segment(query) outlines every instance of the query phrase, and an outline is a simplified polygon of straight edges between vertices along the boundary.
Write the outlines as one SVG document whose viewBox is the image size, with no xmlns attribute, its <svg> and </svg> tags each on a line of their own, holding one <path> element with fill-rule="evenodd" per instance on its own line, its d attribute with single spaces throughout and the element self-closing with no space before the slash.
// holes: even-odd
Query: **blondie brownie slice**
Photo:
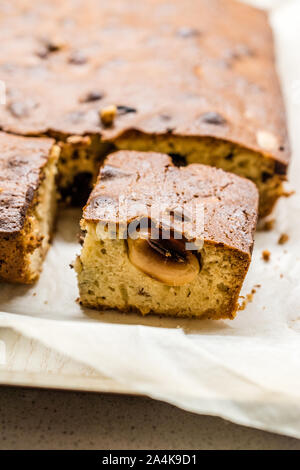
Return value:
<svg viewBox="0 0 300 470">
<path fill-rule="evenodd" d="M 56 203 L 56 190 L 55 183 L 56 167 L 59 154 L 59 149 L 52 139 L 20 137 L 7 134 L 0 132 L 0 280 L 24 283 L 32 283 L 39 275 L 42 263 L 48 249 L 53 226 Z"/>
<path fill-rule="evenodd" d="M 114 308 L 124 311 L 138 311 L 144 314 L 152 313 L 164 315 L 213 318 L 233 318 L 237 309 L 238 296 L 250 263 L 258 205 L 258 190 L 251 181 L 209 166 L 195 164 L 179 168 L 173 165 L 170 157 L 164 154 L 120 151 L 110 155 L 106 160 L 94 189 L 84 210 L 81 226 L 83 233 L 83 249 L 75 264 L 78 277 L 81 305 L 94 308 Z"/>
</svg>

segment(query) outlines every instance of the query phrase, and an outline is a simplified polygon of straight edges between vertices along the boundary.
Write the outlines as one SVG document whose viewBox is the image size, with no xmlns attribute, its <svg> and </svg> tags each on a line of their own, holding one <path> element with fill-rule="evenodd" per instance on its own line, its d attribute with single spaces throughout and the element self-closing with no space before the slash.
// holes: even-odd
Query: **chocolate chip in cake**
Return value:
<svg viewBox="0 0 300 470">
<path fill-rule="evenodd" d="M 61 50 L 65 45 L 66 44 L 62 41 L 57 39 L 51 39 L 53 40 L 48 39 L 44 39 L 42 40 L 42 44 L 41 46 L 36 53 L 40 58 L 46 58 L 50 55 L 49 54 L 57 52 Z"/>
<path fill-rule="evenodd" d="M 278 161 L 275 161 L 275 173 L 278 175 L 285 175 L 286 173 L 286 165 Z"/>
<path fill-rule="evenodd" d="M 60 189 L 63 200 L 68 200 L 71 206 L 76 207 L 81 207 L 87 200 L 91 190 L 92 184 L 92 177 L 93 175 L 89 172 L 81 172 L 76 174 L 72 183 L 67 186 Z"/>
<path fill-rule="evenodd" d="M 151 297 L 149 293 L 145 291 L 143 287 L 138 290 L 138 295 L 146 297 Z"/>
<path fill-rule="evenodd" d="M 130 175 L 129 174 L 119 169 L 119 168 L 108 165 L 105 165 L 101 170 L 100 177 L 101 175 L 101 181 L 103 181 L 116 178 L 128 177 Z"/>
<path fill-rule="evenodd" d="M 179 167 L 182 166 L 186 166 L 187 164 L 186 157 L 178 153 L 169 153 L 168 155 L 171 157 L 174 165 Z"/>
<path fill-rule="evenodd" d="M 124 115 L 130 113 L 135 113 L 138 111 L 134 108 L 129 106 L 122 105 L 118 105 L 117 108 L 118 114 L 120 115 Z"/>
<path fill-rule="evenodd" d="M 209 112 L 202 114 L 200 117 L 202 121 L 208 124 L 217 125 L 225 125 L 227 121 L 226 120 L 222 115 L 216 112 Z"/>
<path fill-rule="evenodd" d="M 81 97 L 79 101 L 82 103 L 86 103 L 91 102 L 98 101 L 104 98 L 104 93 L 97 91 L 90 91 L 85 95 L 82 97 Z"/>
<path fill-rule="evenodd" d="M 161 114 L 160 116 L 161 120 L 166 121 L 170 121 L 172 119 L 170 115 L 166 114 Z"/>
<path fill-rule="evenodd" d="M 87 231 L 85 230 L 83 230 L 81 229 L 78 235 L 78 240 L 81 246 L 83 245 L 84 241 Z M 74 267 L 72 264 L 72 268 Z"/>
<path fill-rule="evenodd" d="M 263 183 L 264 183 L 270 179 L 270 177 L 271 179 L 273 175 L 267 172 L 262 172 L 261 179 Z"/>
<path fill-rule="evenodd" d="M 76 148 L 72 154 L 72 160 L 79 160 L 79 152 Z"/>
<path fill-rule="evenodd" d="M 60 50 L 64 47 L 65 43 L 63 41 L 55 39 L 51 40 L 48 40 L 44 41 L 44 45 L 50 53 L 51 52 L 56 52 Z"/>
</svg>

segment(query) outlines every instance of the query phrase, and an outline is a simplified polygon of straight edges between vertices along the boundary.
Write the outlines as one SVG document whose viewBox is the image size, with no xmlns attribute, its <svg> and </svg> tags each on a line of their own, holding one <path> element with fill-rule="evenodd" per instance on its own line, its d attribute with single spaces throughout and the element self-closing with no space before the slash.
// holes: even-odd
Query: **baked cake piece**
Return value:
<svg viewBox="0 0 300 470">
<path fill-rule="evenodd" d="M 98 175 L 100 166 L 104 158 L 111 146 L 100 141 L 100 137 L 96 135 L 70 135 L 63 141 L 59 140 L 60 156 L 58 163 L 57 185 L 60 201 L 68 205 L 78 207 L 82 207 L 86 202 Z"/>
<path fill-rule="evenodd" d="M 164 315 L 213 318 L 233 318 L 236 312 L 239 293 L 250 263 L 258 205 L 258 190 L 251 181 L 209 166 L 195 164 L 179 168 L 173 165 L 170 157 L 164 154 L 127 151 L 120 151 L 110 155 L 106 160 L 94 189 L 84 210 L 81 226 L 83 233 L 83 249 L 75 264 L 78 277 L 81 305 L 93 308 L 114 308 L 124 311 L 138 311 L 144 314 L 152 313 Z"/>
<path fill-rule="evenodd" d="M 30 283 L 38 278 L 43 260 L 47 252 L 52 231 L 56 204 L 56 192 L 55 183 L 56 167 L 59 154 L 59 149 L 52 139 L 19 137 L 0 132 L 0 280 L 24 283 Z"/>
<path fill-rule="evenodd" d="M 0 42 L 5 45 L 0 51 L 0 76 L 8 85 L 7 106 L 0 106 L 0 128 L 19 134 L 30 135 L 47 134 L 61 141 L 60 184 L 64 198 L 78 199 L 77 188 L 88 188 L 88 184 L 98 172 L 99 162 L 106 151 L 105 142 L 117 148 L 168 153 L 179 163 L 202 163 L 218 167 L 251 179 L 258 186 L 260 195 L 260 216 L 268 215 L 282 191 L 290 154 L 284 107 L 275 65 L 273 39 L 266 12 L 232 0 L 144 0 L 132 6 L 132 2 L 125 0 L 108 1 L 88 0 L 65 1 L 57 0 L 15 0 L 0 14 Z M 81 137 L 86 140 L 79 145 L 75 140 Z"/>
</svg>

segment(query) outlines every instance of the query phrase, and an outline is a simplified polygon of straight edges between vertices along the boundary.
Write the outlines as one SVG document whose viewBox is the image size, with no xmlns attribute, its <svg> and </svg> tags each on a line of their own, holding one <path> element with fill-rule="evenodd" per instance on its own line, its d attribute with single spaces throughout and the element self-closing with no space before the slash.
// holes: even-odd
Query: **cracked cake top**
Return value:
<svg viewBox="0 0 300 470">
<path fill-rule="evenodd" d="M 122 224 L 127 224 L 136 219 L 151 218 L 153 214 L 152 209 L 159 209 L 157 222 L 164 227 L 168 226 L 176 232 L 180 232 L 183 226 L 182 217 L 186 221 L 184 228 L 188 231 L 191 240 L 199 239 L 237 249 L 248 255 L 252 252 L 253 240 L 253 233 L 255 229 L 257 217 L 258 193 L 255 185 L 250 181 L 219 169 L 199 164 L 192 164 L 186 167 L 179 167 L 174 166 L 170 157 L 163 154 L 148 152 L 120 151 L 108 156 L 103 167 L 100 172 L 98 180 L 84 210 L 83 218 L 88 221 Z M 196 223 L 197 208 L 200 208 L 200 225 Z"/>
<path fill-rule="evenodd" d="M 0 79 L 5 82 L 7 90 L 7 106 L 0 106 L 0 126 L 3 130 L 21 134 L 33 134 L 50 133 L 54 135 L 101 133 L 104 139 L 113 139 L 130 130 L 156 134 L 172 133 L 179 136 L 205 136 L 227 140 L 274 158 L 284 166 L 288 163 L 290 153 L 286 128 L 284 107 L 275 68 L 272 33 L 265 12 L 232 0 L 144 0 L 140 2 L 118 0 L 102 2 L 96 0 L 60 1 L 17 0 L 0 6 L 0 42 L 6 46 L 0 49 Z M 113 110 L 111 122 L 106 120 L 104 110 L 108 107 Z"/>
<path fill-rule="evenodd" d="M 0 233 L 6 234 L 19 232 L 23 228 L 27 210 L 34 198 L 35 192 L 38 187 L 42 177 L 42 170 L 48 160 L 50 151 L 54 142 L 52 139 L 40 138 L 31 138 L 7 134 L 0 132 Z"/>
</svg>

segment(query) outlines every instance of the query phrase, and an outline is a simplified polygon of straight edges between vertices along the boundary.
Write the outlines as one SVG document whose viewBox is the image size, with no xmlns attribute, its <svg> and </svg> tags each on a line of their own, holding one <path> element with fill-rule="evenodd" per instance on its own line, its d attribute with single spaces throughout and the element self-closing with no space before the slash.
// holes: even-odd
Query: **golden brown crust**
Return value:
<svg viewBox="0 0 300 470">
<path fill-rule="evenodd" d="M 253 244 L 253 233 L 256 226 L 258 206 L 258 192 L 254 184 L 248 180 L 212 167 L 204 165 L 194 164 L 179 168 L 174 166 L 170 157 L 162 154 L 147 152 L 119 151 L 108 156 L 103 167 L 100 172 L 99 178 L 84 210 L 84 220 L 89 221 L 100 221 L 119 224 L 123 222 L 127 223 L 136 218 L 150 217 L 148 210 L 155 204 L 160 203 L 164 204 L 164 215 L 160 214 L 162 223 L 169 223 L 171 213 L 171 227 L 176 231 L 182 230 L 181 220 L 176 221 L 176 213 L 181 210 L 195 218 L 194 206 L 201 207 L 204 225 L 198 226 L 192 223 L 191 232 L 195 239 L 204 237 L 205 242 L 221 245 L 238 250 L 249 257 L 251 253 Z M 125 202 L 126 214 L 119 211 L 119 202 Z"/>
<path fill-rule="evenodd" d="M 134 6 L 126 0 L 103 2 L 96 0 L 81 0 L 77 2 L 56 0 L 49 2 L 15 0 L 0 18 L 0 40 L 5 45 L 0 52 L 0 76 L 8 86 L 7 106 L 0 107 L 0 127 L 13 133 L 32 134 L 55 132 L 66 134 L 102 133 L 103 139 L 113 140 L 132 128 L 150 134 L 165 134 L 169 132 L 179 136 L 208 136 L 233 142 L 274 159 L 281 173 L 285 173 L 290 153 L 285 120 L 285 113 L 275 66 L 272 33 L 264 12 L 232 0 L 174 0 L 168 4 L 163 0 L 145 0 Z M 117 115 L 111 127 L 104 127 L 99 117 L 99 111 L 109 105 L 117 105 Z"/>
<path fill-rule="evenodd" d="M 43 168 L 48 161 L 49 153 L 54 141 L 51 139 L 22 137 L 10 135 L 0 132 L 0 234 L 4 235 L 17 234 L 23 229 L 28 209 L 33 201 L 36 191 L 42 178 Z"/>
<path fill-rule="evenodd" d="M 0 233 L 0 280 L 4 280 L 7 282 L 29 284 L 33 282 L 38 278 L 39 272 L 33 272 L 30 268 L 29 257 L 33 252 L 33 251 L 41 246 L 42 240 L 30 232 L 30 228 L 29 226 L 17 233 L 8 234 Z"/>
<path fill-rule="evenodd" d="M 228 319 L 232 320 L 236 317 L 236 312 L 238 309 L 238 305 L 234 299 L 228 307 L 228 309 L 221 312 L 213 309 L 208 309 L 201 314 L 201 320 L 215 320 Z M 195 319 L 199 318 L 199 315 L 195 314 L 188 313 L 184 314 L 178 310 L 167 313 L 163 311 L 159 312 L 153 311 L 150 310 L 147 314 L 143 313 L 140 309 L 132 306 L 122 308 L 117 308 L 118 311 L 125 313 L 138 313 L 144 315 L 153 315 L 151 314 L 159 315 L 162 317 L 171 317 Z M 79 299 L 79 304 L 87 308 L 98 310 L 102 313 L 108 310 L 111 310 L 111 307 L 98 303 L 97 304 L 82 302 Z"/>
</svg>

